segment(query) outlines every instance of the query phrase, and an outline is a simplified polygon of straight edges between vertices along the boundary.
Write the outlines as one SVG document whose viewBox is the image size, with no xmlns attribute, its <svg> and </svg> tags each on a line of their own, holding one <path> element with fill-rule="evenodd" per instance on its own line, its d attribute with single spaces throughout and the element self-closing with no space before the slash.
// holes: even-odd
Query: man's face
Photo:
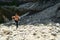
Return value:
<svg viewBox="0 0 60 40">
<path fill-rule="evenodd" d="M 17 13 L 14 15 L 19 15 Z"/>
</svg>

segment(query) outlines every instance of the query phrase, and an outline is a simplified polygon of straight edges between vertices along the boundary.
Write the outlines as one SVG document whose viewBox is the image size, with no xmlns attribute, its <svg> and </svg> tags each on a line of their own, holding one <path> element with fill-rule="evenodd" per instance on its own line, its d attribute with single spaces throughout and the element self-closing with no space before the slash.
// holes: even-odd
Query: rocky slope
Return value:
<svg viewBox="0 0 60 40">
<path fill-rule="evenodd" d="M 59 11 L 60 9 L 59 10 L 60 6 L 59 7 L 60 3 L 59 3 L 55 5 L 44 10 L 44 11 L 31 15 L 33 14 L 28 14 L 28 15 L 20 19 L 20 24 L 32 24 L 39 23 L 43 23 L 48 24 L 49 22 L 53 22 L 60 23 L 59 19 L 60 20 L 59 16 L 60 18 L 59 14 L 60 16 L 59 12 L 60 13 Z"/>
<path fill-rule="evenodd" d="M 21 19 L 19 21 L 19 25 L 21 25 L 25 24 L 23 25 L 27 24 L 25 25 L 30 24 L 39 24 L 37 23 L 41 24 L 39 23 L 47 24 L 51 22 L 54 23 L 55 22 L 56 23 L 60 23 L 59 19 L 60 21 L 60 14 L 58 13 L 60 13 L 59 9 L 60 11 L 59 7 L 60 8 L 59 4 L 60 6 L 60 3 L 57 3 L 57 4 L 44 10 L 40 12 L 36 13 L 32 13 L 28 11 L 28 12 L 24 14 L 27 16 L 21 17 Z M 11 25 L 12 22 L 8 22 L 7 24 Z M 22 8 L 23 8 L 23 7 L 22 6 Z M 26 15 L 27 14 L 29 15 Z M 6 23 L 5 22 L 5 24 L 6 24 Z"/>
<path fill-rule="evenodd" d="M 30 12 L 30 14 L 34 14 L 34 13 L 37 13 L 42 11 L 50 7 L 55 5 L 56 4 L 60 2 L 59 0 L 13 0 L 12 4 L 14 4 L 14 5 L 11 5 L 11 3 L 8 3 L 6 4 L 4 3 L 5 5 L 0 6 L 0 14 L 1 16 L 0 16 L 0 20 L 2 20 L 3 21 L 2 15 L 5 15 L 8 19 L 11 20 L 11 16 L 14 15 L 16 12 L 18 10 L 21 16 L 23 14 L 27 13 L 27 12 Z M 7 3 L 8 1 L 12 1 L 12 0 L 6 0 Z M 2 1 L 5 1 L 5 0 Z M 18 6 L 15 6 L 18 5 Z M 15 5 L 15 4 L 17 4 Z M 3 11 L 5 11 L 3 12 Z M 10 13 L 8 14 L 8 13 Z M 1 1 L 1 0 L 0 0 Z M 1 3 L 0 3 L 1 4 Z M 8 5 L 7 5 L 8 4 Z M 10 6 L 9 6 L 10 5 Z M 9 15 L 10 14 L 10 15 Z M 0 21 L 1 22 L 1 21 Z"/>
</svg>

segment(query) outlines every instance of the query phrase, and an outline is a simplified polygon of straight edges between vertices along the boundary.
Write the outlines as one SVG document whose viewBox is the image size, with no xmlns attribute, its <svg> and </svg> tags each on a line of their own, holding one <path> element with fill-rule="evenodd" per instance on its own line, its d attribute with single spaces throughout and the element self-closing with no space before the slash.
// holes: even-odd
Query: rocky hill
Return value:
<svg viewBox="0 0 60 40">
<path fill-rule="evenodd" d="M 20 15 L 26 14 L 25 13 L 29 12 L 31 14 L 37 13 L 42 11 L 50 7 L 54 6 L 56 4 L 60 2 L 60 0 L 6 0 L 6 2 L 4 2 L 5 0 L 0 0 L 0 14 L 1 16 L 0 16 L 0 22 L 3 22 L 3 18 L 2 18 L 2 15 L 5 15 L 9 20 L 11 20 L 11 16 L 15 14 L 17 10 L 19 11 Z M 9 3 L 8 1 L 10 1 Z M 8 13 L 10 13 L 8 14 Z M 2 1 L 2 2 L 1 2 Z M 3 12 L 4 11 L 4 12 Z M 10 15 L 9 15 L 10 14 Z"/>
</svg>

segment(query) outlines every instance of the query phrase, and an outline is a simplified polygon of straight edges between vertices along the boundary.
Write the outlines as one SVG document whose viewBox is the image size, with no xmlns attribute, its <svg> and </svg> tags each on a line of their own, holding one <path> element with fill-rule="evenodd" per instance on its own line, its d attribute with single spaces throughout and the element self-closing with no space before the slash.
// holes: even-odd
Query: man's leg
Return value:
<svg viewBox="0 0 60 40">
<path fill-rule="evenodd" d="M 16 22 L 16 26 L 18 29 L 18 21 L 14 21 Z"/>
</svg>

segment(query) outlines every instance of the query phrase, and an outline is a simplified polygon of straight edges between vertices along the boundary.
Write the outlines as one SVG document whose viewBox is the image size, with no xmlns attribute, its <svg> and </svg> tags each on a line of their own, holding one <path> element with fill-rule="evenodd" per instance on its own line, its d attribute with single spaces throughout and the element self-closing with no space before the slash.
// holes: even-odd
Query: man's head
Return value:
<svg viewBox="0 0 60 40">
<path fill-rule="evenodd" d="M 14 14 L 17 15 L 19 16 L 19 13 Z"/>
<path fill-rule="evenodd" d="M 18 15 L 18 13 L 14 14 L 17 15 Z"/>
</svg>

